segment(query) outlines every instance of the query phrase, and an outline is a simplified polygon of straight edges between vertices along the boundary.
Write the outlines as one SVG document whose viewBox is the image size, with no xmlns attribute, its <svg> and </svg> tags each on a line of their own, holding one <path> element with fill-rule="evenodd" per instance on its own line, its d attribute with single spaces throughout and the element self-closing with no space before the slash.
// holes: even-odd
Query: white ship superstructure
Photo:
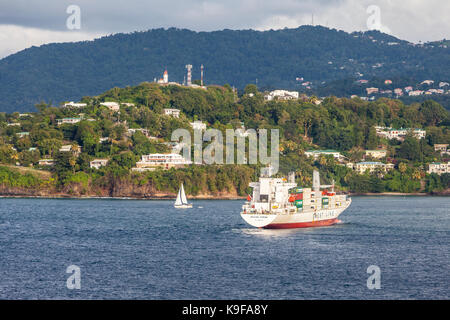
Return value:
<svg viewBox="0 0 450 320">
<path fill-rule="evenodd" d="M 313 179 L 313 188 L 305 188 L 297 187 L 294 175 L 290 175 L 288 180 L 280 178 L 261 177 L 258 182 L 253 182 L 249 184 L 253 189 L 252 197 L 249 197 L 247 202 L 243 205 L 241 215 L 246 222 L 253 226 L 261 228 L 294 228 L 324 226 L 335 224 L 339 221 L 338 217 L 351 203 L 351 199 L 344 194 L 335 194 L 333 185 L 320 185 L 319 173 L 314 170 Z M 327 190 L 331 187 L 331 191 Z"/>
</svg>

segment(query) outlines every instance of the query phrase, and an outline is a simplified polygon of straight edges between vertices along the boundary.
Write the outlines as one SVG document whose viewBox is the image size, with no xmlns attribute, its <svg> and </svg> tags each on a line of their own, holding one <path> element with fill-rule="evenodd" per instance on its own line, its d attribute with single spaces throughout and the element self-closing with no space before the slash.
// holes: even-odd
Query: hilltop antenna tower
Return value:
<svg viewBox="0 0 450 320">
<path fill-rule="evenodd" d="M 190 64 L 186 65 L 187 73 L 187 86 L 191 86 L 192 84 L 192 66 L 193 65 Z"/>
<path fill-rule="evenodd" d="M 201 68 L 201 86 L 203 86 L 203 77 L 204 67 L 202 63 Z"/>
</svg>

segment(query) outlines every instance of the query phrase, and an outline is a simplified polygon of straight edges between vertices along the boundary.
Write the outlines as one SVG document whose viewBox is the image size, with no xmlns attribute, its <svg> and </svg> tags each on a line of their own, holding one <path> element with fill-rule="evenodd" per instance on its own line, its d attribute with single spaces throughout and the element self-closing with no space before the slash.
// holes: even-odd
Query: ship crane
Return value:
<svg viewBox="0 0 450 320">
<path fill-rule="evenodd" d="M 323 189 L 328 189 L 330 188 L 334 193 L 335 183 L 334 178 L 331 185 L 321 185 L 320 182 L 320 176 L 318 171 L 314 169 L 313 174 L 313 190 L 316 191 L 320 191 L 321 187 Z"/>
</svg>

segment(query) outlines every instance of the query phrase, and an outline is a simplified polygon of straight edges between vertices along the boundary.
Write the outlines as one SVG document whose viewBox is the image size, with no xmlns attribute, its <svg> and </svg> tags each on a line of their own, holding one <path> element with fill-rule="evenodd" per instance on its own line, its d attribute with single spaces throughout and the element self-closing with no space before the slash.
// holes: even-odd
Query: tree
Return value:
<svg viewBox="0 0 450 320">
<path fill-rule="evenodd" d="M 419 169 L 415 168 L 412 174 L 412 178 L 416 180 L 420 180 L 422 176 L 422 175 Z"/>
<path fill-rule="evenodd" d="M 376 148 L 378 145 L 378 137 L 376 133 L 376 129 L 374 127 L 370 127 L 368 134 L 367 139 L 366 145 L 367 149 L 376 149 Z"/>
<path fill-rule="evenodd" d="M 327 163 L 327 159 L 324 155 L 320 155 L 319 158 L 319 163 L 321 166 L 325 166 Z"/>
<path fill-rule="evenodd" d="M 35 151 L 24 151 L 19 154 L 19 161 L 22 166 L 29 166 L 29 165 L 38 163 L 38 162 L 40 158 L 40 154 L 38 150 L 33 150 Z"/>
<path fill-rule="evenodd" d="M 53 155 L 59 150 L 62 145 L 62 141 L 58 140 L 60 139 L 48 138 L 50 139 L 44 139 L 38 142 L 37 144 L 40 150 L 42 155 L 48 155 L 52 156 Z"/>
<path fill-rule="evenodd" d="M 435 126 L 448 118 L 448 111 L 445 110 L 440 104 L 436 102 L 431 100 L 428 100 L 421 104 L 421 105 L 419 109 L 423 116 L 425 121 L 426 126 Z"/>
<path fill-rule="evenodd" d="M 122 125 L 116 125 L 118 126 L 114 126 L 112 131 L 111 134 L 110 138 L 118 140 L 122 139 L 122 138 L 126 131 L 126 128 Z"/>
<path fill-rule="evenodd" d="M 403 174 L 405 173 L 408 167 L 404 162 L 401 162 L 398 166 L 400 172 Z"/>
<path fill-rule="evenodd" d="M 13 150 L 11 146 L 5 145 L 0 145 L 0 162 L 5 163 L 13 163 L 17 157 L 17 151 Z"/>
<path fill-rule="evenodd" d="M 28 137 L 21 138 L 16 141 L 15 145 L 18 150 L 19 151 L 23 151 L 28 150 L 31 146 L 31 141 L 29 137 L 27 136 Z"/>
<path fill-rule="evenodd" d="M 367 174 L 363 175 L 354 174 L 350 177 L 349 182 L 349 186 L 351 191 L 363 193 L 372 191 L 371 190 L 371 178 Z"/>
<path fill-rule="evenodd" d="M 304 137 L 307 138 L 310 130 L 312 126 L 315 119 L 315 115 L 312 109 L 304 109 L 302 110 L 301 110 L 298 118 L 297 119 L 297 123 L 299 127 L 300 130 L 303 131 Z"/>
<path fill-rule="evenodd" d="M 59 176 L 61 176 L 67 173 L 67 171 L 72 173 L 75 171 L 76 159 L 72 153 L 70 152 L 57 152 L 54 158 L 55 162 L 55 164 L 54 168 L 58 175 Z"/>
<path fill-rule="evenodd" d="M 128 152 L 122 153 L 118 155 L 113 156 L 112 159 L 112 163 L 116 163 L 119 166 L 125 168 L 130 169 L 135 166 L 136 162 L 140 159 L 138 156 L 129 151 Z"/>
<path fill-rule="evenodd" d="M 42 101 L 41 102 L 35 105 L 36 109 L 41 113 L 43 113 L 48 106 L 49 108 L 49 105 Z"/>
<path fill-rule="evenodd" d="M 80 155 L 77 159 L 77 163 L 81 171 L 87 171 L 90 167 L 90 162 L 92 159 L 92 157 L 88 155 L 89 154 L 83 152 Z"/>
<path fill-rule="evenodd" d="M 86 121 L 82 121 L 79 125 L 76 133 L 75 138 L 83 147 L 84 151 L 90 154 L 95 154 L 96 150 L 98 149 L 99 137 L 91 123 Z"/>
<path fill-rule="evenodd" d="M 248 84 L 244 89 L 244 93 L 247 94 L 256 94 L 258 93 L 258 89 L 256 85 L 254 84 Z"/>
<path fill-rule="evenodd" d="M 422 159 L 423 155 L 421 152 L 420 144 L 417 138 L 411 135 L 407 135 L 409 136 L 406 136 L 398 151 L 398 156 L 402 158 L 415 161 L 418 160 Z"/>
</svg>

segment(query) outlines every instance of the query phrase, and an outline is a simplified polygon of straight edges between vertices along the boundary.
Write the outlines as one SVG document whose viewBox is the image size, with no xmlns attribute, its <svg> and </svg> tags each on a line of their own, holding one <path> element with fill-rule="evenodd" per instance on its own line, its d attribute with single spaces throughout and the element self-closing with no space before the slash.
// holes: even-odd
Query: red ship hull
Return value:
<svg viewBox="0 0 450 320">
<path fill-rule="evenodd" d="M 329 226 L 335 224 L 339 222 L 339 219 L 335 218 L 332 219 L 315 221 L 308 222 L 290 223 L 278 223 L 270 224 L 262 228 L 269 229 L 282 229 L 301 228 L 318 227 Z"/>
</svg>

